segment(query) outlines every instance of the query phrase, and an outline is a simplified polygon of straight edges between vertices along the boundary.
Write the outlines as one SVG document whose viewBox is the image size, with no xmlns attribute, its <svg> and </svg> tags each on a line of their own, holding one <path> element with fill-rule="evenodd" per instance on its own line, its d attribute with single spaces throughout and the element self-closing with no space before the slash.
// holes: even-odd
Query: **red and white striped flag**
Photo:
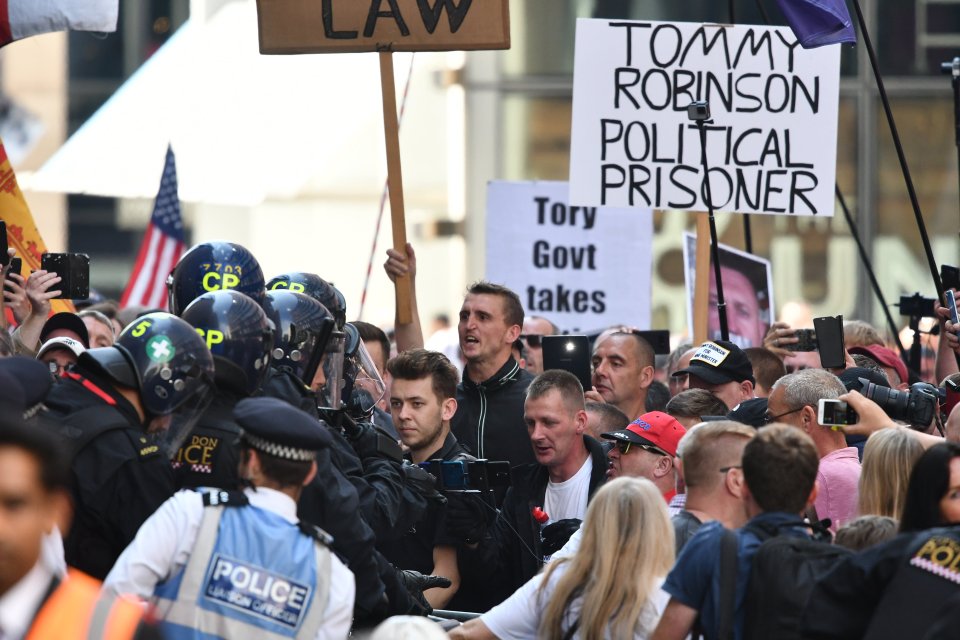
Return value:
<svg viewBox="0 0 960 640">
<path fill-rule="evenodd" d="M 117 27 L 119 0 L 0 0 L 0 46 L 28 37 L 46 33 L 69 30 L 101 32 L 115 32 Z"/>
<path fill-rule="evenodd" d="M 183 254 L 185 247 L 184 233 L 177 188 L 177 180 L 175 160 L 172 148 L 168 146 L 163 173 L 153 212 L 143 240 L 133 272 L 121 300 L 121 307 L 140 306 L 156 309 L 167 309 L 166 278 Z"/>
</svg>

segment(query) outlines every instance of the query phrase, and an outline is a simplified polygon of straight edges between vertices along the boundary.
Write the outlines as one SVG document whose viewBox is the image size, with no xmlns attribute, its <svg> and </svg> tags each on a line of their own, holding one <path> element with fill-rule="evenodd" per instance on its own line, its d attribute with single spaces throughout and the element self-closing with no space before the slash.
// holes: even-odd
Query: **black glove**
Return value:
<svg viewBox="0 0 960 640">
<path fill-rule="evenodd" d="M 416 602 L 423 608 L 424 612 L 422 615 L 428 615 L 432 612 L 432 608 L 424 596 L 422 591 L 433 588 L 446 588 L 451 586 L 451 581 L 445 577 L 429 575 L 425 575 L 419 572 L 412 570 L 400 570 L 398 573 L 406 589 Z"/>
<path fill-rule="evenodd" d="M 582 523 L 581 519 L 563 519 L 548 525 L 542 529 L 541 535 L 542 539 L 541 550 L 544 556 L 552 555 L 561 549 L 575 532 L 579 529 Z"/>
<path fill-rule="evenodd" d="M 402 459 L 402 451 L 399 446 L 390 435 L 369 423 L 358 423 L 355 429 L 345 432 L 350 443 L 361 460 L 375 457 L 389 459 L 399 463 Z"/>
<path fill-rule="evenodd" d="M 486 531 L 488 522 L 488 507 L 482 502 L 482 498 L 474 494 L 452 492 L 448 494 L 448 500 L 445 513 L 445 526 L 448 534 L 469 544 L 478 543 Z"/>
<path fill-rule="evenodd" d="M 419 495 L 428 500 L 434 501 L 441 505 L 446 504 L 447 500 L 441 493 L 436 490 L 436 478 L 431 474 L 419 466 L 405 462 L 402 467 L 405 485 Z"/>
</svg>

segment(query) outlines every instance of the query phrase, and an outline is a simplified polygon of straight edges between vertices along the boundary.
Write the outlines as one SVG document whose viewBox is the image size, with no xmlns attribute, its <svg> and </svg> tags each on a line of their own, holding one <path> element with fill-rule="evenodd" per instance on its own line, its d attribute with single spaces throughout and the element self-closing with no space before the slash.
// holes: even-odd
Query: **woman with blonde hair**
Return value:
<svg viewBox="0 0 960 640">
<path fill-rule="evenodd" d="M 660 586 L 673 564 L 675 554 L 673 530 L 661 492 L 646 478 L 621 478 L 608 483 L 596 494 L 587 511 L 580 548 L 574 556 L 557 560 L 545 570 L 538 595 L 546 604 L 539 627 L 541 638 L 560 639 L 575 637 L 585 640 L 601 640 L 605 638 L 646 638 L 655 628 L 666 602 Z"/>
<path fill-rule="evenodd" d="M 924 452 L 923 445 L 905 429 L 897 428 L 889 428 L 873 433 L 869 438 L 864 448 L 859 485 L 858 511 L 860 515 L 870 515 L 889 516 L 899 521 L 901 519 L 911 472 L 917 460 Z"/>
</svg>

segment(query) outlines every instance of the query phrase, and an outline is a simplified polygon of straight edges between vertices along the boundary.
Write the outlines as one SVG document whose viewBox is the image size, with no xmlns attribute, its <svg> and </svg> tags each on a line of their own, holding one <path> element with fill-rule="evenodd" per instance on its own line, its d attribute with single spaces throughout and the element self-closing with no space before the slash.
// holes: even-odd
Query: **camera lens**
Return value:
<svg viewBox="0 0 960 640">
<path fill-rule="evenodd" d="M 897 420 L 908 421 L 909 415 L 909 394 L 905 392 L 901 392 L 890 388 L 877 385 L 862 379 L 860 381 L 866 383 L 861 393 L 867 398 L 878 404 L 892 419 Z"/>
</svg>

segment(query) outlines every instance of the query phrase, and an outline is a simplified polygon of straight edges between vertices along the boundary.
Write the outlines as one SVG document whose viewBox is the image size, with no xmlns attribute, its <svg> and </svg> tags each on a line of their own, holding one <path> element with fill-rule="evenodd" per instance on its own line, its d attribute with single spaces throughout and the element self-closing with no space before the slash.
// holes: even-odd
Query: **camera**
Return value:
<svg viewBox="0 0 960 640">
<path fill-rule="evenodd" d="M 696 101 L 689 104 L 687 108 L 687 112 L 688 118 L 692 121 L 703 122 L 711 119 L 711 113 L 709 103 L 706 101 Z"/>
<path fill-rule="evenodd" d="M 455 461 L 446 461 L 439 459 L 433 459 L 419 465 L 437 479 L 437 490 L 442 491 L 455 492 L 476 491 L 485 492 L 497 488 L 509 487 L 511 483 L 510 468 L 510 461 L 491 461 L 484 459 L 472 461 L 459 460 Z"/>
<path fill-rule="evenodd" d="M 941 398 L 941 391 L 936 387 L 927 383 L 914 383 L 908 391 L 901 391 L 877 385 L 864 378 L 859 378 L 861 394 L 879 405 L 890 418 L 907 423 L 913 427 L 926 428 L 932 423 L 937 412 L 938 402 Z"/>
</svg>

